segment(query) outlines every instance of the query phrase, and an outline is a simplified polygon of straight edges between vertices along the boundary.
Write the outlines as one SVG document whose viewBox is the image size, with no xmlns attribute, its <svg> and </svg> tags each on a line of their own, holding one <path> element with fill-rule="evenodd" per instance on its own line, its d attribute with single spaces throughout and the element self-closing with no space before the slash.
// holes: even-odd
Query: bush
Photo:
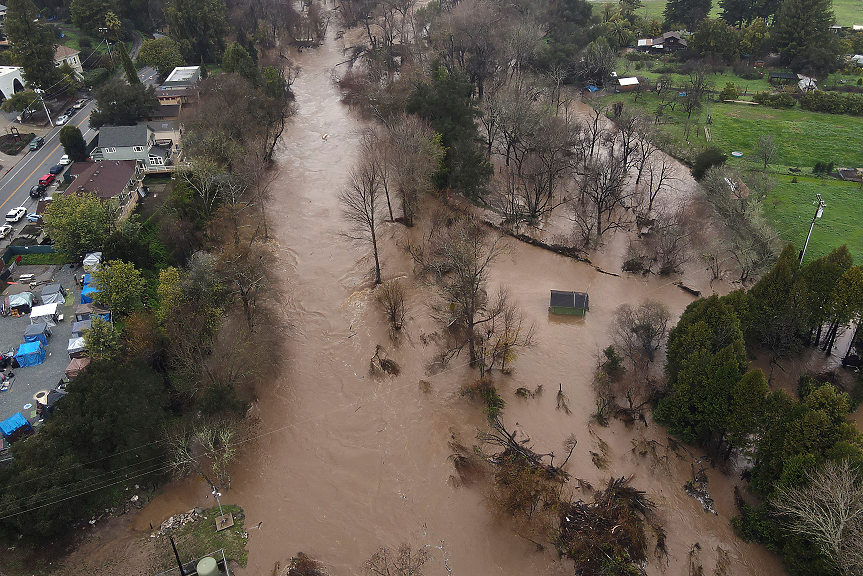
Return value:
<svg viewBox="0 0 863 576">
<path fill-rule="evenodd" d="M 857 116 L 863 115 L 863 95 L 859 94 L 843 94 L 835 92 L 828 92 L 817 90 L 803 95 L 801 99 L 801 107 L 805 110 L 835 114 L 845 114 Z"/>
<path fill-rule="evenodd" d="M 753 97 L 754 101 L 762 105 L 779 109 L 793 108 L 797 101 L 789 94 L 785 93 L 778 93 L 758 92 Z"/>
<path fill-rule="evenodd" d="M 739 92 L 735 84 L 728 82 L 719 94 L 718 98 L 720 101 L 729 100 L 737 100 L 739 97 Z"/>
<path fill-rule="evenodd" d="M 82 49 L 88 49 L 92 48 L 92 40 L 90 37 L 86 36 L 82 36 L 79 40 L 79 48 Z"/>
<path fill-rule="evenodd" d="M 490 378 L 484 377 L 470 384 L 463 385 L 460 391 L 461 396 L 467 397 L 473 400 L 482 400 L 486 405 L 484 410 L 489 420 L 495 420 L 506 405 L 505 401 L 498 393 Z"/>
<path fill-rule="evenodd" d="M 826 175 L 832 173 L 834 169 L 835 164 L 833 161 L 827 162 L 817 161 L 813 167 L 812 174 L 819 175 Z"/>
<path fill-rule="evenodd" d="M 709 169 L 715 166 L 720 166 L 726 162 L 727 156 L 718 148 L 714 146 L 709 146 L 696 156 L 693 167 L 691 171 L 693 176 L 697 181 L 701 181 Z"/>
</svg>

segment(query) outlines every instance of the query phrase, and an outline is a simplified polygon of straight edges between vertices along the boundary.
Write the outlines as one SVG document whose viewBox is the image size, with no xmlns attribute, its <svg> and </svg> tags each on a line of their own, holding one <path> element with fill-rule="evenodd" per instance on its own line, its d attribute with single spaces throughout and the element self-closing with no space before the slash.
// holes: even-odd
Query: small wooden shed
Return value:
<svg viewBox="0 0 863 576">
<path fill-rule="evenodd" d="M 580 316 L 584 316 L 589 309 L 589 303 L 588 294 L 584 292 L 576 292 L 551 290 L 549 313 Z"/>
</svg>

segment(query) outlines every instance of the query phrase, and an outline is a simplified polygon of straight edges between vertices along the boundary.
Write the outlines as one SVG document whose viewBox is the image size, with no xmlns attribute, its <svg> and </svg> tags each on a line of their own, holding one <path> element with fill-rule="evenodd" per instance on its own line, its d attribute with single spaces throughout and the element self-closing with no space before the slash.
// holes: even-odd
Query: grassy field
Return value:
<svg viewBox="0 0 863 576">
<path fill-rule="evenodd" d="M 850 26 L 854 24 L 863 24 L 863 0 L 833 0 L 833 7 L 837 23 L 843 26 Z M 662 19 L 662 15 L 665 5 L 665 0 L 642 0 L 644 7 L 638 10 L 638 14 L 649 19 L 654 18 Z M 718 5 L 718 1 L 714 0 L 713 7 L 710 17 L 718 17 L 721 11 Z M 600 5 L 606 3 L 601 1 L 594 2 Z"/>
<path fill-rule="evenodd" d="M 832 249 L 846 243 L 857 264 L 863 263 L 863 228 L 859 225 L 863 216 L 863 206 L 860 201 L 863 191 L 858 183 L 845 182 L 827 178 L 817 178 L 806 176 L 797 176 L 798 182 L 792 183 L 792 175 L 777 175 L 778 184 L 763 202 L 766 214 L 784 241 L 792 241 L 798 250 L 802 250 L 815 210 L 813 203 L 818 192 L 827 204 L 822 218 L 817 220 L 806 254 L 807 261 L 827 254 Z"/>
</svg>

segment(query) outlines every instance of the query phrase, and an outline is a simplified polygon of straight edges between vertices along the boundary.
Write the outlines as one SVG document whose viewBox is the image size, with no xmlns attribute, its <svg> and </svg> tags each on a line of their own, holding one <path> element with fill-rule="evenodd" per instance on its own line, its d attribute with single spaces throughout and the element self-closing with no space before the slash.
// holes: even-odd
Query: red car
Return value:
<svg viewBox="0 0 863 576">
<path fill-rule="evenodd" d="M 39 180 L 39 184 L 45 186 L 49 185 L 55 179 L 55 175 L 50 173 L 42 176 Z"/>
</svg>

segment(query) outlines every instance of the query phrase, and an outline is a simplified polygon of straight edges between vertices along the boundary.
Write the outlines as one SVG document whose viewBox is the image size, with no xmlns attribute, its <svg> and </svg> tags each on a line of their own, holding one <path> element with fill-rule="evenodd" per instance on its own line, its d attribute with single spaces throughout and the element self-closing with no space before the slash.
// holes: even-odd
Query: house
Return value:
<svg viewBox="0 0 863 576">
<path fill-rule="evenodd" d="M 10 98 L 13 94 L 24 90 L 24 84 L 20 67 L 10 66 L 0 66 L 0 99 Z"/>
<path fill-rule="evenodd" d="M 790 82 L 797 82 L 799 79 L 797 74 L 784 72 L 769 72 L 769 82 L 772 84 L 786 84 Z"/>
<path fill-rule="evenodd" d="M 78 80 L 83 80 L 83 69 L 79 54 L 79 51 L 65 46 L 59 45 L 55 47 L 54 61 L 56 66 L 59 67 L 66 63 L 73 69 Z"/>
<path fill-rule="evenodd" d="M 589 309 L 589 301 L 588 294 L 583 292 L 575 292 L 551 290 L 549 312 L 555 314 L 562 314 L 569 315 L 584 316 Z"/>
<path fill-rule="evenodd" d="M 687 40 L 683 39 L 679 32 L 667 32 L 658 38 L 639 39 L 637 42 L 637 50 L 647 52 L 654 54 L 670 53 L 686 49 L 688 46 Z"/>
<path fill-rule="evenodd" d="M 121 220 L 129 216 L 133 211 L 138 199 L 138 193 L 143 177 L 143 172 L 137 162 L 130 160 L 103 160 L 98 162 L 88 163 L 76 163 L 70 172 L 74 177 L 67 190 L 68 193 L 93 193 L 101 199 L 113 203 L 117 209 Z"/>
<path fill-rule="evenodd" d="M 155 92 L 157 98 L 162 105 L 180 105 L 196 98 L 197 94 L 195 87 L 201 76 L 201 70 L 200 66 L 186 66 L 175 68 L 159 86 Z"/>
<path fill-rule="evenodd" d="M 172 148 L 158 145 L 154 130 L 146 123 L 133 126 L 107 126 L 100 129 L 98 139 L 98 145 L 92 152 L 91 156 L 94 161 L 108 160 L 135 161 L 144 173 L 169 171 L 174 159 Z"/>
</svg>

